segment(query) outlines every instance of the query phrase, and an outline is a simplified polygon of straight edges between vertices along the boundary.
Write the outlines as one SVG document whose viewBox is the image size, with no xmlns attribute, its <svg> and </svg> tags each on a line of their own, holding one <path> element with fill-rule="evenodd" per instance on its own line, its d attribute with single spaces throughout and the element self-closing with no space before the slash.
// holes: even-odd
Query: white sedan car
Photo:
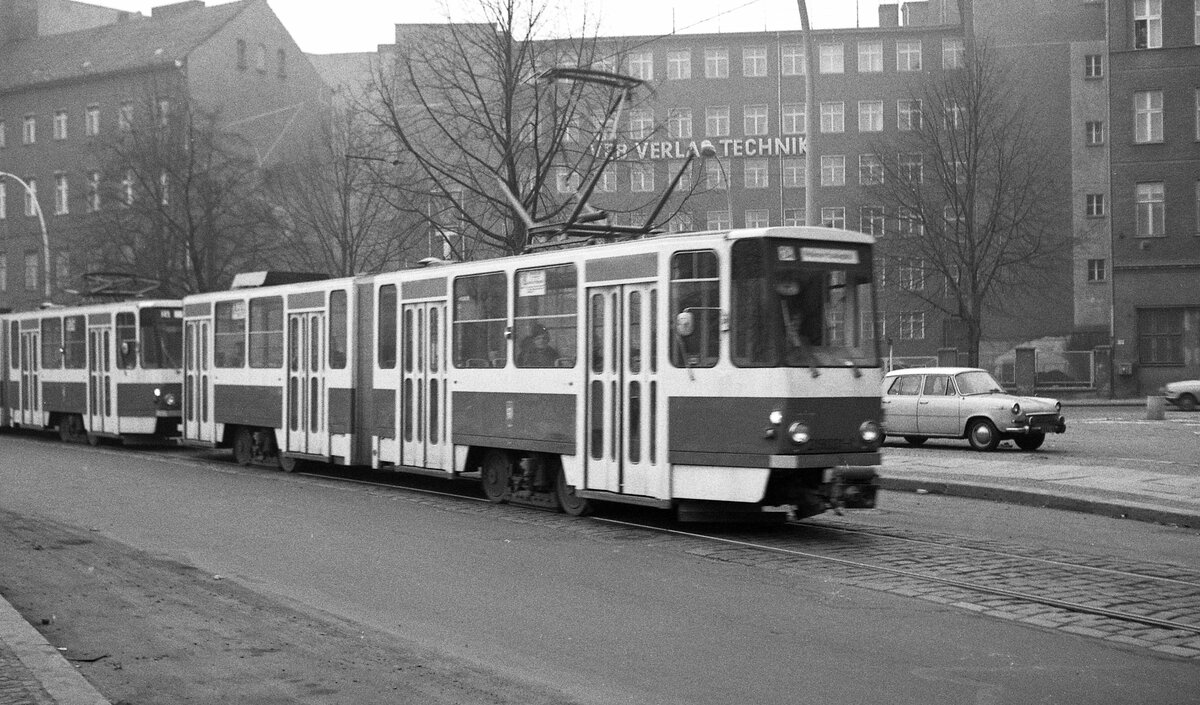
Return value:
<svg viewBox="0 0 1200 705">
<path fill-rule="evenodd" d="M 1060 402 L 1050 398 L 1019 396 L 1006 393 L 986 370 L 974 368 L 939 367 L 896 370 L 885 375 L 882 386 L 883 427 L 886 434 L 902 437 L 912 445 L 919 445 L 932 437 L 966 439 L 975 450 L 992 451 L 1002 440 L 1011 439 L 1023 450 L 1035 450 L 1043 444 L 1047 433 L 1064 433 L 1066 428 Z"/>
<path fill-rule="evenodd" d="M 1159 392 L 1164 396 L 1167 402 L 1182 410 L 1188 411 L 1195 410 L 1200 402 L 1200 380 L 1184 380 L 1166 384 Z"/>
</svg>

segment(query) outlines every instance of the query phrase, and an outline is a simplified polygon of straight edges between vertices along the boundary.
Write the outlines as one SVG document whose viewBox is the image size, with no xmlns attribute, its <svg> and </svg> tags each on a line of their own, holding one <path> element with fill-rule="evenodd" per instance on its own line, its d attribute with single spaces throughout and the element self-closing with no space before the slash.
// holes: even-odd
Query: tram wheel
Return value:
<svg viewBox="0 0 1200 705">
<path fill-rule="evenodd" d="M 235 431 L 233 441 L 233 454 L 236 463 L 243 466 L 249 465 L 252 462 L 254 453 L 254 440 L 252 431 L 248 427 L 241 426 Z"/>
<path fill-rule="evenodd" d="M 510 480 L 513 468 L 513 462 L 511 454 L 502 450 L 492 449 L 487 452 L 483 459 L 481 470 L 481 482 L 485 496 L 491 503 L 506 503 L 511 497 Z"/>
<path fill-rule="evenodd" d="M 58 427 L 59 437 L 63 442 L 74 443 L 84 443 L 87 439 L 87 434 L 84 428 L 82 418 L 79 414 L 68 414 L 61 418 Z"/>
<path fill-rule="evenodd" d="M 560 466 L 557 473 L 556 490 L 559 505 L 563 512 L 571 516 L 584 516 L 592 512 L 592 503 L 587 499 L 579 497 L 575 494 L 575 488 L 566 483 L 565 472 Z"/>
</svg>

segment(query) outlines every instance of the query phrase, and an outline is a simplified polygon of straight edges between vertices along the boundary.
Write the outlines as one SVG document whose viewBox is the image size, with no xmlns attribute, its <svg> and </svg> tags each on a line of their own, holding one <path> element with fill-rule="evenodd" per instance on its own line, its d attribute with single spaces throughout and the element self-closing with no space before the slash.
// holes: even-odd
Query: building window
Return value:
<svg viewBox="0 0 1200 705">
<path fill-rule="evenodd" d="M 792 227 L 805 225 L 805 209 L 800 208 L 798 209 L 785 209 L 783 212 L 783 225 Z"/>
<path fill-rule="evenodd" d="M 706 107 L 706 136 L 711 137 L 723 137 L 729 135 L 730 127 L 730 110 L 728 106 Z"/>
<path fill-rule="evenodd" d="M 654 185 L 655 179 L 654 164 L 635 163 L 630 165 L 631 192 L 652 192 L 656 189 Z"/>
<path fill-rule="evenodd" d="M 824 155 L 820 157 L 821 169 L 821 186 L 845 186 L 845 155 Z"/>
<path fill-rule="evenodd" d="M 653 109 L 645 108 L 639 108 L 629 110 L 629 118 L 630 124 L 629 133 L 630 139 L 644 139 L 650 137 L 654 130 L 654 122 Z"/>
<path fill-rule="evenodd" d="M 962 39 L 954 38 L 944 38 L 942 41 L 942 68 L 946 70 L 957 69 L 965 68 L 965 46 Z"/>
<path fill-rule="evenodd" d="M 878 206 L 867 206 L 860 209 L 860 231 L 864 233 L 879 237 L 883 235 L 885 231 L 885 213 L 883 208 Z"/>
<path fill-rule="evenodd" d="M 1163 141 L 1163 91 L 1140 91 L 1134 93 L 1135 123 L 1135 142 L 1140 144 L 1145 143 L 1158 143 Z"/>
<path fill-rule="evenodd" d="M 133 205 L 134 195 L 134 179 L 132 170 L 127 170 L 122 181 L 123 202 L 127 206 Z"/>
<path fill-rule="evenodd" d="M 615 192 L 617 188 L 617 175 L 615 171 L 605 170 L 601 175 L 599 182 L 597 183 L 596 190 L 600 192 Z"/>
<path fill-rule="evenodd" d="M 710 190 L 722 190 L 728 187 L 726 175 L 720 160 L 715 159 L 705 161 L 706 177 L 706 188 Z"/>
<path fill-rule="evenodd" d="M 65 173 L 60 172 L 55 174 L 55 184 L 54 211 L 56 215 L 69 214 L 69 189 L 67 177 Z"/>
<path fill-rule="evenodd" d="M 766 188 L 769 187 L 768 159 L 746 159 L 744 163 L 744 187 L 748 189 Z"/>
<path fill-rule="evenodd" d="M 1104 129 L 1104 125 L 1103 121 L 1086 121 L 1085 126 L 1085 141 L 1087 145 L 1092 146 L 1104 145 L 1105 140 Z"/>
<path fill-rule="evenodd" d="M 26 115 L 23 121 L 22 142 L 27 145 L 36 144 L 36 117 L 32 115 Z"/>
<path fill-rule="evenodd" d="M 1084 56 L 1084 77 L 1087 79 L 1098 79 L 1103 77 L 1104 73 L 1103 55 L 1099 54 L 1092 54 Z"/>
<path fill-rule="evenodd" d="M 687 50 L 680 50 L 667 52 L 667 80 L 682 80 L 691 78 L 691 53 Z"/>
<path fill-rule="evenodd" d="M 100 210 L 100 171 L 93 171 L 89 173 L 87 200 L 88 208 L 88 212 L 96 212 Z"/>
<path fill-rule="evenodd" d="M 900 258 L 897 268 L 897 285 L 901 288 L 908 291 L 920 291 L 925 289 L 925 261 L 920 258 Z"/>
<path fill-rule="evenodd" d="M 8 291 L 8 277 L 7 254 L 0 254 L 0 291 Z"/>
<path fill-rule="evenodd" d="M 26 253 L 24 256 L 24 288 L 28 291 L 37 291 L 39 287 L 39 256 L 35 253 Z"/>
<path fill-rule="evenodd" d="M 787 188 L 803 187 L 805 185 L 806 169 L 806 157 L 786 157 L 782 159 L 781 170 L 782 185 Z"/>
<path fill-rule="evenodd" d="M 7 189 L 6 184 L 3 179 L 0 179 L 0 220 L 3 220 L 7 218 Z"/>
<path fill-rule="evenodd" d="M 925 316 L 924 312 L 901 312 L 899 315 L 899 331 L 898 338 L 906 340 L 925 340 Z"/>
<path fill-rule="evenodd" d="M 6 125 L 4 120 L 0 120 L 0 149 L 6 148 Z"/>
<path fill-rule="evenodd" d="M 1162 0 L 1134 0 L 1134 47 L 1138 49 L 1145 49 L 1162 48 Z"/>
<path fill-rule="evenodd" d="M 766 135 L 768 132 L 768 105 L 748 105 L 744 107 L 744 135 L 749 136 Z"/>
<path fill-rule="evenodd" d="M 277 74 L 278 78 L 283 79 L 287 77 L 287 57 L 285 49 L 282 48 L 277 51 Z"/>
<path fill-rule="evenodd" d="M 1200 180 L 1197 180 L 1195 187 L 1195 202 L 1194 217 L 1195 215 L 1194 230 L 1196 235 L 1200 236 Z M 4 217 L 1 214 L 0 217 Z"/>
<path fill-rule="evenodd" d="M 883 49 L 882 42 L 858 42 L 858 72 L 863 73 L 874 73 L 883 71 Z"/>
<path fill-rule="evenodd" d="M 677 138 L 690 139 L 692 136 L 692 112 L 690 108 L 685 109 L 669 109 L 667 114 L 668 118 L 668 136 L 672 138 Z"/>
<path fill-rule="evenodd" d="M 133 126 L 134 112 L 134 104 L 130 101 L 126 101 L 121 104 L 119 113 L 118 124 L 120 130 L 124 132 L 131 131 Z"/>
<path fill-rule="evenodd" d="M 25 179 L 27 188 L 23 189 L 24 193 L 24 215 L 28 217 L 36 216 L 38 212 L 37 193 L 37 183 L 35 178 L 28 177 Z"/>
<path fill-rule="evenodd" d="M 839 74 L 844 73 L 844 47 L 840 42 L 835 44 L 821 44 L 819 47 L 819 72 L 823 74 Z"/>
<path fill-rule="evenodd" d="M 781 106 L 781 132 L 786 135 L 797 134 L 804 134 L 805 130 L 805 103 L 788 103 Z"/>
<path fill-rule="evenodd" d="M 755 209 L 745 211 L 745 228 L 765 228 L 770 226 L 769 217 L 769 210 L 763 209 Z"/>
<path fill-rule="evenodd" d="M 667 227 L 668 232 L 674 233 L 687 232 L 692 231 L 692 213 L 684 212 L 677 213 L 668 220 Z"/>
<path fill-rule="evenodd" d="M 1105 215 L 1105 200 L 1103 194 L 1093 193 L 1085 195 L 1085 215 L 1089 217 L 1101 217 Z"/>
<path fill-rule="evenodd" d="M 923 155 L 920 153 L 902 153 L 898 155 L 898 173 L 901 179 L 910 183 L 923 183 Z"/>
<path fill-rule="evenodd" d="M 729 69 L 728 62 L 728 49 L 724 48 L 709 48 L 705 50 L 705 77 L 710 79 L 723 78 L 727 78 Z"/>
<path fill-rule="evenodd" d="M 67 286 L 70 282 L 70 253 L 60 252 L 55 254 L 54 266 L 55 280 L 58 287 L 63 288 Z"/>
<path fill-rule="evenodd" d="M 725 210 L 721 211 L 708 211 L 707 214 L 706 230 L 726 230 L 732 228 L 730 211 Z"/>
<path fill-rule="evenodd" d="M 1185 309 L 1138 309 L 1138 338 L 1139 360 L 1140 364 L 1157 365 L 1184 365 L 1184 329 Z"/>
<path fill-rule="evenodd" d="M 87 107 L 85 113 L 85 136 L 95 136 L 99 134 L 100 130 L 100 110 L 98 105 L 92 104 Z"/>
<path fill-rule="evenodd" d="M 844 132 L 845 114 L 844 102 L 836 101 L 838 102 L 822 102 L 820 105 L 820 129 L 822 133 L 840 133 Z"/>
<path fill-rule="evenodd" d="M 923 222 L 916 212 L 909 208 L 901 207 L 897 213 L 897 219 L 898 233 L 903 237 L 919 237 L 924 235 L 924 227 Z"/>
<path fill-rule="evenodd" d="M 845 219 L 845 207 L 823 207 L 821 210 L 821 225 L 827 227 L 840 228 L 844 229 L 846 224 Z"/>
<path fill-rule="evenodd" d="M 264 44 L 259 43 L 256 48 L 255 61 L 255 68 L 257 72 L 266 74 L 267 68 L 267 50 Z"/>
<path fill-rule="evenodd" d="M 782 76 L 794 76 L 803 75 L 805 71 L 806 59 L 802 45 L 783 45 L 780 50 L 780 71 Z"/>
<path fill-rule="evenodd" d="M 1200 142 L 1200 89 L 1196 89 L 1194 98 L 1195 108 L 1194 112 L 1195 114 L 1195 139 Z M 0 122 L 0 147 L 3 147 L 3 124 Z"/>
<path fill-rule="evenodd" d="M 571 169 L 566 167 L 558 167 L 555 171 L 555 189 L 557 193 L 564 194 L 568 194 L 575 193 L 578 189 L 580 180 L 578 174 Z"/>
<path fill-rule="evenodd" d="M 1200 45 L 1200 0 L 1194 0 L 1194 28 L 1193 26 L 1194 42 L 1195 45 Z"/>
<path fill-rule="evenodd" d="M 921 114 L 922 108 L 922 101 L 918 99 L 902 99 L 897 101 L 897 129 L 903 131 L 909 131 L 921 129 L 922 124 Z"/>
<path fill-rule="evenodd" d="M 962 107 L 955 102 L 952 101 L 943 106 L 943 127 L 948 130 L 960 130 L 964 124 L 963 111 Z"/>
<path fill-rule="evenodd" d="M 858 106 L 858 130 L 861 132 L 881 132 L 883 129 L 883 101 L 859 101 Z"/>
<path fill-rule="evenodd" d="M 628 70 L 630 75 L 635 78 L 648 81 L 653 80 L 654 76 L 653 63 L 653 52 L 636 52 L 631 54 L 628 59 Z"/>
<path fill-rule="evenodd" d="M 766 47 L 743 47 L 743 75 L 746 77 L 763 77 L 767 75 L 767 51 Z"/>
<path fill-rule="evenodd" d="M 922 67 L 921 55 L 922 49 L 922 43 L 919 41 L 897 41 L 896 46 L 896 68 L 898 72 L 909 72 L 920 71 Z"/>
<path fill-rule="evenodd" d="M 239 38 L 236 42 L 236 61 L 237 68 L 243 70 L 247 68 L 247 46 L 245 40 Z"/>
<path fill-rule="evenodd" d="M 1135 189 L 1136 213 L 1136 236 L 1141 237 L 1157 237 L 1165 235 L 1165 191 L 1163 182 L 1137 183 Z"/>
<path fill-rule="evenodd" d="M 60 110 L 55 113 L 53 120 L 53 140 L 66 140 L 68 136 L 67 131 L 67 111 Z"/>
<path fill-rule="evenodd" d="M 690 167 L 685 170 L 684 168 L 685 160 L 672 160 L 668 162 L 668 174 L 672 179 L 676 174 L 681 175 L 676 186 L 678 192 L 686 193 L 692 188 L 693 182 L 693 171 Z"/>
<path fill-rule="evenodd" d="M 1087 259 L 1087 282 L 1104 282 L 1107 278 L 1107 268 L 1105 259 Z"/>
<path fill-rule="evenodd" d="M 859 156 L 859 181 L 860 185 L 878 185 L 884 183 L 884 169 L 882 161 L 877 155 L 871 154 L 864 154 Z"/>
</svg>

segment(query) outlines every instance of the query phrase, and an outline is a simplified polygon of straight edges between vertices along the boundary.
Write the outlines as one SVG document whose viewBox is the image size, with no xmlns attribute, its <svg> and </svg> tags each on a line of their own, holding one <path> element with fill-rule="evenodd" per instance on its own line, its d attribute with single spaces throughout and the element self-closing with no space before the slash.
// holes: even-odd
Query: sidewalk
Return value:
<svg viewBox="0 0 1200 705">
<path fill-rule="evenodd" d="M 110 705 L 108 701 L 52 646 L 5 600 L 0 596 L 0 705 Z"/>
</svg>

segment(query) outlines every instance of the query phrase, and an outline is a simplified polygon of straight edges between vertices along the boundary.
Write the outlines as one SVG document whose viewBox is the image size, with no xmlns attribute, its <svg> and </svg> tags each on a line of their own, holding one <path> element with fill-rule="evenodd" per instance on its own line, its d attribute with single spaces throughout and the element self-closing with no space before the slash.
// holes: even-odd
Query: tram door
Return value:
<svg viewBox="0 0 1200 705">
<path fill-rule="evenodd" d="M 118 431 L 113 398 L 111 342 L 112 331 L 108 326 L 88 328 L 88 431 L 93 433 L 102 432 L 114 433 Z"/>
<path fill-rule="evenodd" d="M 184 422 L 184 439 L 211 442 L 215 440 L 215 426 L 210 417 L 210 372 L 209 339 L 210 322 L 206 320 L 192 320 L 185 323 L 186 374 L 184 383 L 185 397 Z"/>
<path fill-rule="evenodd" d="M 634 495 L 652 496 L 652 485 L 662 459 L 658 447 L 657 313 L 658 305 L 656 287 L 651 283 L 588 288 L 589 341 L 588 346 L 587 417 L 588 440 L 585 488 Z"/>
<path fill-rule="evenodd" d="M 289 314 L 288 327 L 288 377 L 287 396 L 288 419 L 286 451 L 327 456 L 327 394 L 323 363 L 325 359 L 325 314 L 322 310 Z"/>
<path fill-rule="evenodd" d="M 19 422 L 23 425 L 42 425 L 39 394 L 40 387 L 39 380 L 39 330 L 20 330 L 20 381 Z"/>
<path fill-rule="evenodd" d="M 446 365 L 445 306 L 443 302 L 403 304 L 401 315 L 401 337 L 403 365 L 400 399 L 400 435 L 402 446 L 401 465 L 437 469 L 447 469 L 447 442 L 445 429 Z"/>
</svg>

